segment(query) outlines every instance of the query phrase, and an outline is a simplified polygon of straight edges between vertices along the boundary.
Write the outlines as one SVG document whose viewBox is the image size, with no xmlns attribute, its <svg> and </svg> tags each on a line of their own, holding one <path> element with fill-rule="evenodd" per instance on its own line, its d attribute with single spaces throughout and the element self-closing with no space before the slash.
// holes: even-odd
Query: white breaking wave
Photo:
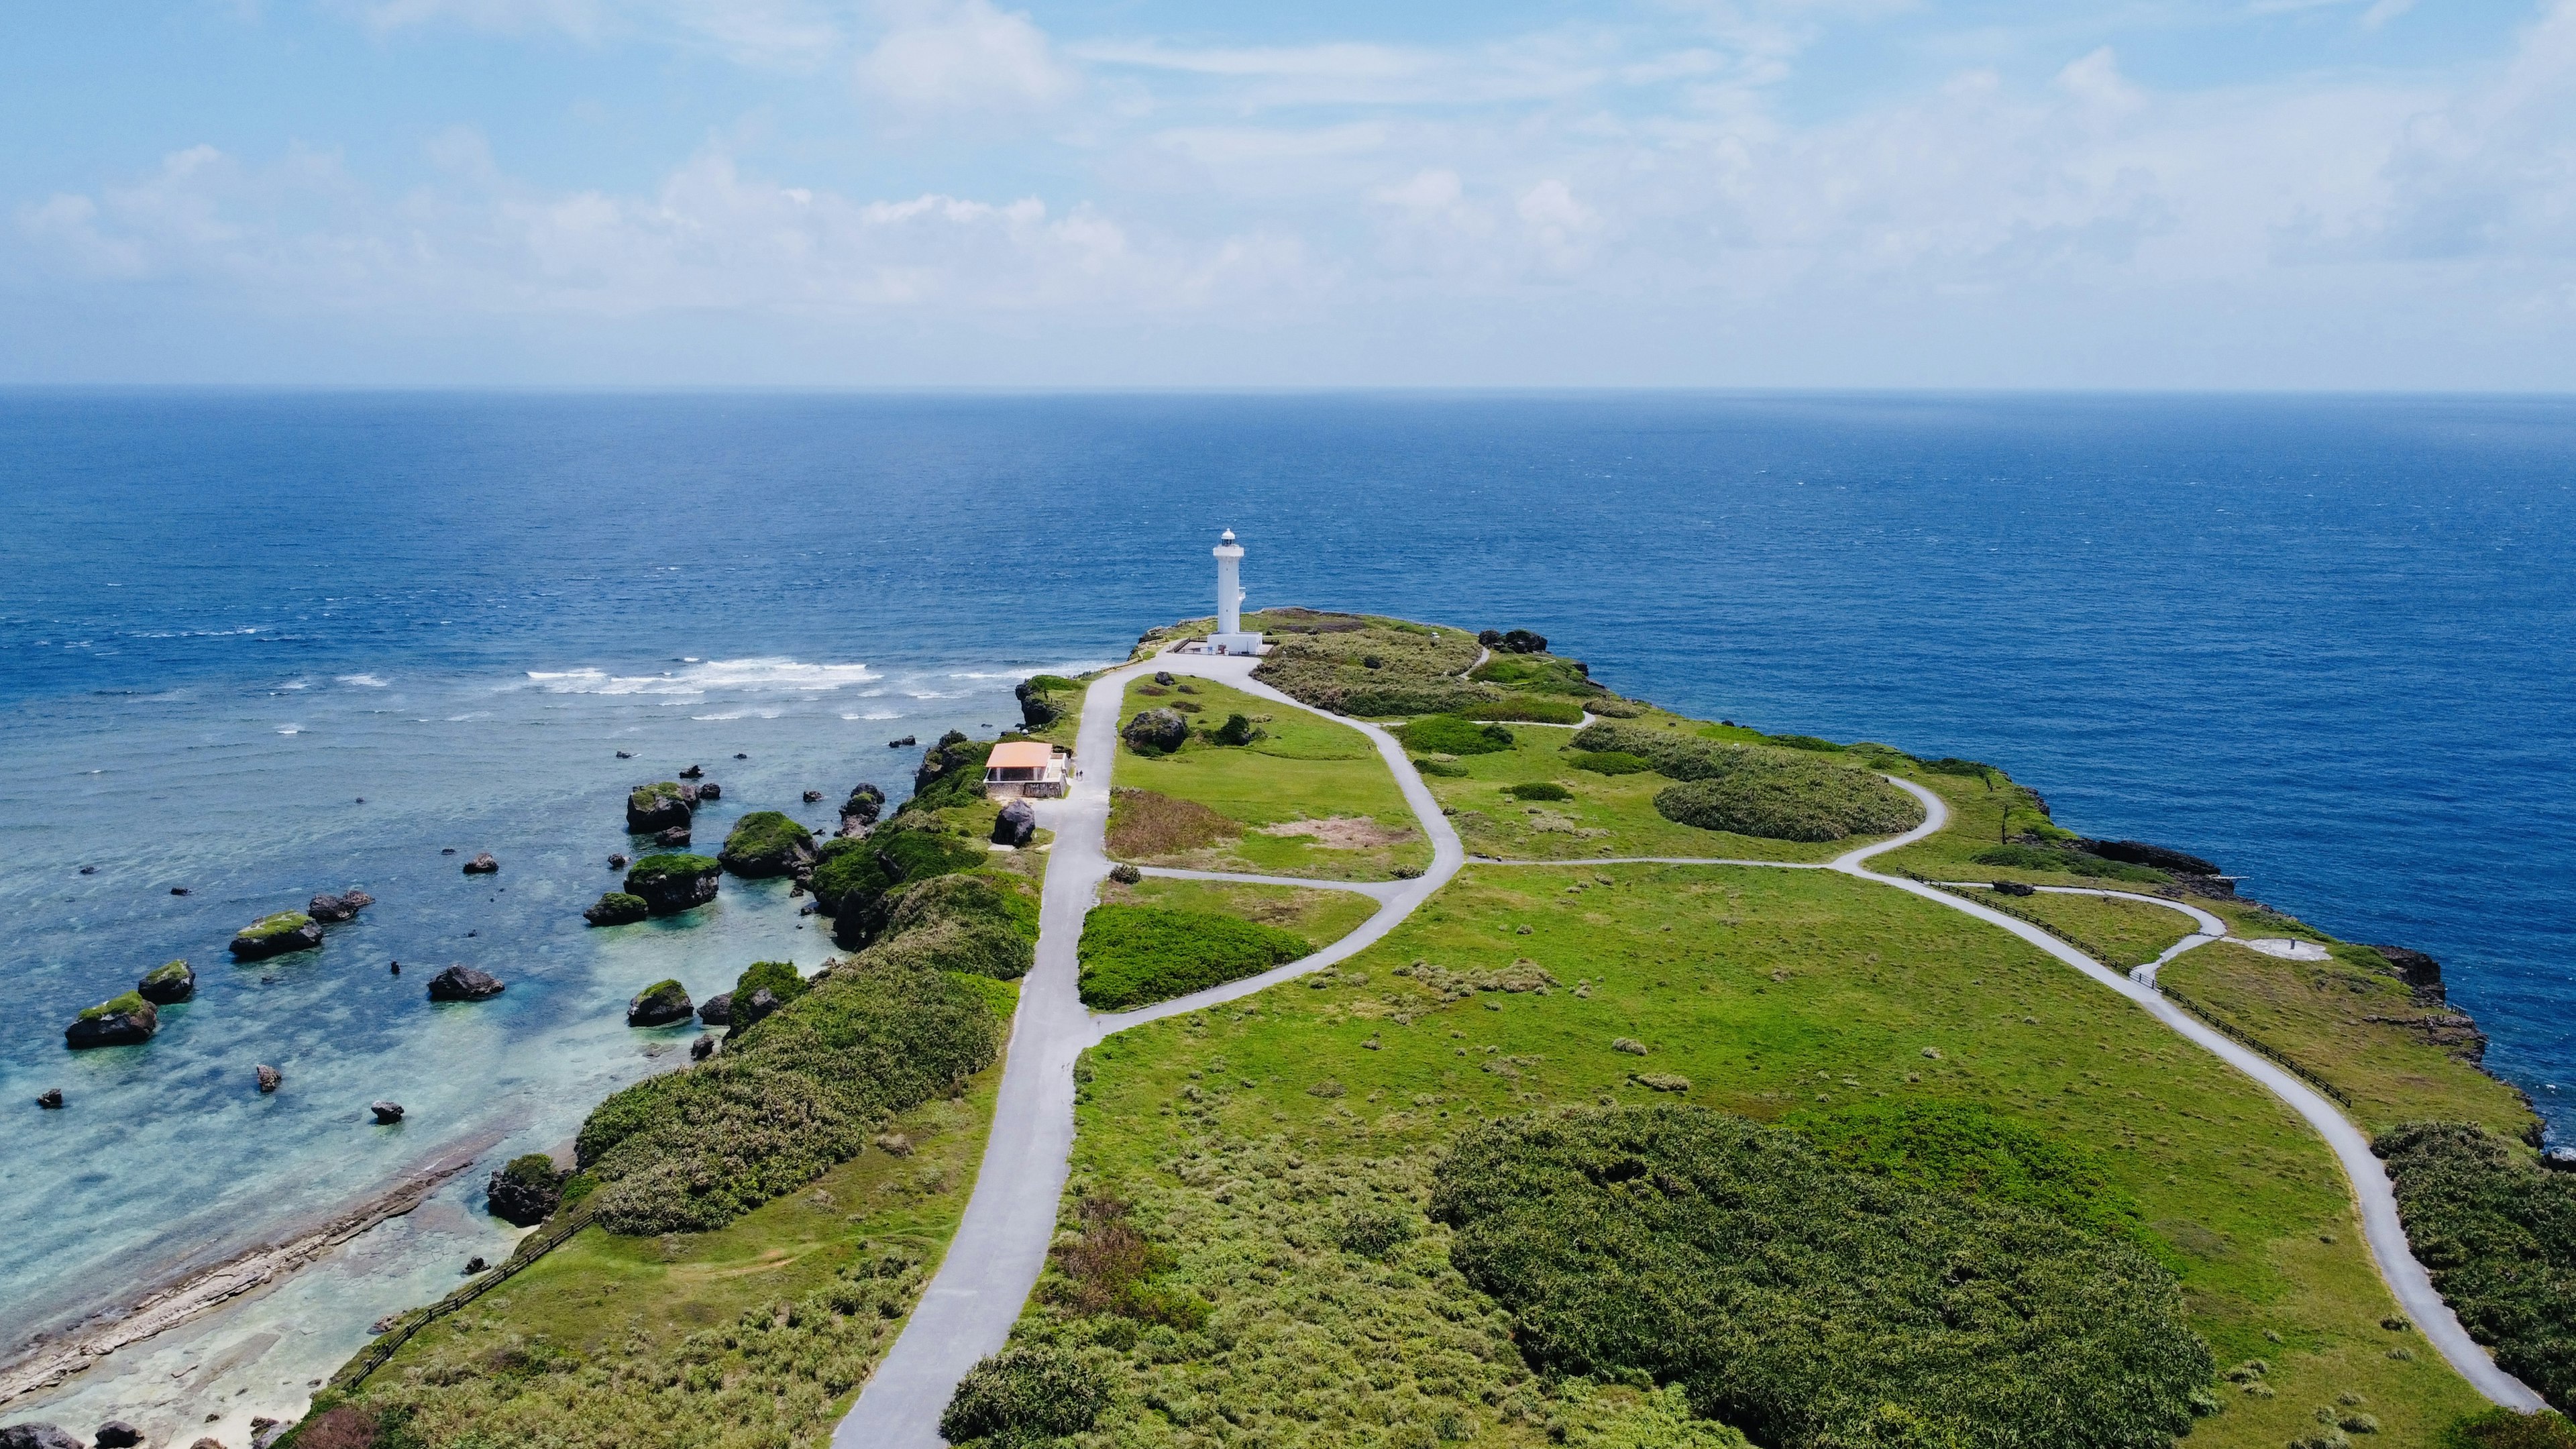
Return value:
<svg viewBox="0 0 2576 1449">
<path fill-rule="evenodd" d="M 388 687 L 387 681 L 371 673 L 359 673 L 336 677 L 338 682 L 348 686 L 371 688 L 383 688 Z"/>
<path fill-rule="evenodd" d="M 815 664 L 782 657 L 696 661 L 684 669 L 653 675 L 621 676 L 590 668 L 554 672 L 527 671 L 527 680 L 551 692 L 603 695 L 653 695 L 702 696 L 712 692 L 763 693 L 822 693 L 873 681 L 881 677 L 864 664 Z"/>
<path fill-rule="evenodd" d="M 840 717 L 846 721 L 885 721 L 897 719 L 902 717 L 898 711 L 880 710 L 859 714 L 844 714 Z"/>
<path fill-rule="evenodd" d="M 292 736 L 301 733 L 301 727 L 297 725 L 285 725 L 277 728 L 276 732 L 282 735 Z"/>
</svg>

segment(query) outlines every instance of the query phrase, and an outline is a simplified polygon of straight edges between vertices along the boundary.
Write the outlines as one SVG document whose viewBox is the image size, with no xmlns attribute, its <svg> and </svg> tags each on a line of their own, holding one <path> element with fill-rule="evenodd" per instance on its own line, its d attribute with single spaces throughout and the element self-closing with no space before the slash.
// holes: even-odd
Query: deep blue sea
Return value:
<svg viewBox="0 0 2576 1449">
<path fill-rule="evenodd" d="M 1121 658 L 1140 629 L 1212 610 L 1209 544 L 1224 526 L 1243 536 L 1249 601 L 1373 609 L 1476 627 L 1534 627 L 1620 690 L 1711 717 L 1994 761 L 2041 790 L 2071 828 L 2173 843 L 2219 859 L 2255 895 L 2348 937 L 2427 949 L 2495 1040 L 2488 1061 L 2576 1135 L 2576 401 L 2553 399 L 1587 395 L 1029 396 L 278 394 L 0 394 L 0 920 L 0 1356 L 181 1262 L 221 1257 L 460 1143 L 501 1155 L 563 1142 L 589 1104 L 672 1046 L 621 1023 L 625 997 L 665 974 L 705 996 L 757 955 L 822 956 L 781 889 L 735 883 L 704 925 L 585 931 L 575 912 L 610 882 L 624 787 L 699 762 L 726 788 L 700 839 L 741 809 L 787 808 L 818 824 L 854 782 L 906 785 L 915 756 L 885 740 L 1007 722 L 1016 677 Z M 76 1390 L 124 1404 L 160 1380 L 264 1402 L 339 1362 L 378 1314 L 444 1290 L 464 1253 L 507 1243 L 478 1213 L 480 1170 L 271 1303 Z M 62 1023 L 172 956 L 195 963 L 201 988 L 146 1048 L 69 1055 Z M 222 947 L 252 917 L 355 883 L 380 902 L 311 960 L 234 967 Z M 511 982 L 496 1002 L 432 1008 L 423 967 L 479 964 Z M 468 880 L 444 849 L 497 854 L 500 875 Z M 411 1109 L 399 1129 L 367 1125 L 378 1096 Z M 254 1062 L 285 1069 L 277 1096 L 251 1090 Z"/>
</svg>

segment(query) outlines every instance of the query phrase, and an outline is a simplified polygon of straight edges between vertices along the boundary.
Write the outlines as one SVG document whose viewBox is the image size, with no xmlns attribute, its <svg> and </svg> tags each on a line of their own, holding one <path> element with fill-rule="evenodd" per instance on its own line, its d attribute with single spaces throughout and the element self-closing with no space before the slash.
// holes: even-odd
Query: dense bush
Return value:
<svg viewBox="0 0 2576 1449">
<path fill-rule="evenodd" d="M 791 961 L 761 961 L 754 963 L 740 974 L 731 995 L 737 1003 L 747 1003 L 755 991 L 765 988 L 783 1005 L 796 999 L 809 991 L 811 983 L 801 975 Z"/>
<path fill-rule="evenodd" d="M 1239 747 L 1248 745 L 1260 736 L 1261 732 L 1246 715 L 1238 713 L 1229 714 L 1225 722 L 1211 735 L 1216 743 L 1224 746 Z"/>
<path fill-rule="evenodd" d="M 1595 723 L 1574 734 L 1570 745 L 1574 750 L 1625 754 L 1645 760 L 1655 770 L 1673 779 L 1685 781 L 1720 777 L 1742 768 L 1748 759 L 1781 758 L 1745 745 L 1711 740 L 1673 730 L 1659 730 L 1641 726 Z"/>
<path fill-rule="evenodd" d="M 1578 769 L 1610 776 L 1650 772 L 1654 767 L 1639 755 L 1617 751 L 1598 751 L 1570 749 L 1563 752 L 1568 762 Z"/>
<path fill-rule="evenodd" d="M 916 772 L 914 796 L 903 809 L 933 810 L 972 804 L 981 798 L 983 772 L 995 741 L 974 741 L 954 729 L 941 737 L 926 753 Z"/>
<path fill-rule="evenodd" d="M 1033 963 L 1033 948 L 1037 933 L 1037 904 L 1007 880 L 975 874 L 947 874 L 908 884 L 887 895 L 885 924 L 868 953 L 873 960 L 899 961 L 914 966 L 1011 980 L 1024 976 Z"/>
<path fill-rule="evenodd" d="M 1562 785 L 1552 782 L 1540 781 L 1513 784 L 1504 787 L 1504 792 L 1524 801 L 1564 801 L 1573 799 L 1572 792 Z"/>
<path fill-rule="evenodd" d="M 827 914 L 839 914 L 844 899 L 857 892 L 863 907 L 895 883 L 895 877 L 879 859 L 877 846 L 865 837 L 838 837 L 822 845 L 808 885 L 821 910 Z"/>
<path fill-rule="evenodd" d="M 1958 757 L 1945 757 L 1920 761 L 1921 768 L 1930 773 L 1963 777 L 1986 777 L 1992 773 L 1992 767 L 1977 761 Z"/>
<path fill-rule="evenodd" d="M 1782 747 L 1822 753 L 1840 753 L 1845 749 L 1842 745 L 1816 736 L 1801 734 L 1768 734 L 1763 737 L 1766 743 Z"/>
<path fill-rule="evenodd" d="M 1478 650 L 1470 637 L 1453 630 L 1430 630 L 1393 621 L 1344 616 L 1312 634 L 1302 633 L 1291 620 L 1267 623 L 1275 642 L 1253 676 L 1309 705 L 1347 715 L 1366 717 L 1436 713 L 1502 697 L 1501 688 L 1460 678 L 1474 664 Z M 1278 610 L 1263 618 L 1277 620 Z"/>
<path fill-rule="evenodd" d="M 1924 820 L 1922 805 L 1872 774 L 1822 761 L 1749 754 L 1732 774 L 1672 784 L 1654 795 L 1654 807 L 1665 818 L 1694 827 L 1772 839 L 1818 842 L 1859 834 L 1888 834 L 1911 828 Z"/>
<path fill-rule="evenodd" d="M 1839 1166 L 1793 1133 L 1686 1107 L 1575 1112 L 1471 1128 L 1440 1168 L 1431 1213 L 1457 1230 L 1450 1255 L 1468 1279 L 1518 1316 L 1518 1342 L 1535 1366 L 1554 1372 L 1679 1384 L 1696 1410 L 1781 1449 L 1872 1444 L 2011 1444 L 2162 1449 L 2190 1427 L 2192 1396 L 2215 1371 L 2208 1349 L 2186 1327 L 2173 1277 L 2140 1250 L 2018 1207 L 1886 1180 Z"/>
<path fill-rule="evenodd" d="M 2498 1365 L 2520 1378 L 2562 1411 L 2576 1409 L 2576 1175 L 2549 1172 L 2479 1125 L 2461 1122 L 2416 1122 L 2393 1127 L 2376 1138 L 2373 1149 L 2386 1161 L 2408 1237 L 2437 1287 L 2475 1338 L 2491 1347 Z"/>
<path fill-rule="evenodd" d="M 2445 1428 L 2436 1441 L 2437 1449 L 2576 1449 L 2576 1427 L 2558 1413 L 2547 1411 L 2527 1415 L 2501 1406 L 2463 1417 Z"/>
<path fill-rule="evenodd" d="M 1432 715 L 1410 721 L 1396 730 L 1398 737 L 1411 752 L 1468 755 L 1500 752 L 1511 748 L 1516 740 L 1509 730 L 1498 724 L 1481 724 L 1456 715 Z"/>
<path fill-rule="evenodd" d="M 1163 1000 L 1254 974 L 1311 953 L 1315 946 L 1291 932 L 1222 914 L 1127 905 L 1102 905 L 1088 913 L 1078 947 L 1081 1000 L 1096 1009 L 1121 1010 Z"/>
<path fill-rule="evenodd" d="M 625 1234 L 710 1231 L 857 1153 L 886 1116 L 953 1089 L 996 1059 L 1005 1028 L 980 991 L 961 977 L 881 962 L 870 969 L 833 973 L 739 1036 L 724 1054 L 701 1064 L 639 1083 L 608 1098 L 588 1117 L 575 1143 L 578 1165 L 600 1185 L 589 1199 L 603 1228 Z"/>
<path fill-rule="evenodd" d="M 1411 764 L 1423 775 L 1447 778 L 1466 778 L 1471 772 L 1465 765 L 1455 760 L 1430 757 L 1411 757 Z"/>
<path fill-rule="evenodd" d="M 1970 859 L 1980 864 L 2032 870 L 2064 872 L 2091 879 L 2109 879 L 2145 883 L 2165 883 L 2170 877 L 2151 868 L 2121 863 L 2076 850 L 2020 844 L 2001 844 L 1981 850 Z"/>
<path fill-rule="evenodd" d="M 991 1449 L 1018 1449 L 1089 1430 L 1109 1401 L 1107 1378 L 1072 1354 L 1046 1345 L 1004 1349 L 978 1363 L 959 1383 L 939 1423 L 940 1436 L 957 1446 L 987 1446 Z"/>
</svg>

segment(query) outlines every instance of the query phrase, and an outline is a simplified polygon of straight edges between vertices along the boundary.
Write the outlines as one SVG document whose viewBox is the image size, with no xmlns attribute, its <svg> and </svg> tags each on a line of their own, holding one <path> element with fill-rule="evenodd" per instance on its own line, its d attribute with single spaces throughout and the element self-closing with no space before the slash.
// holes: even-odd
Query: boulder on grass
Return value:
<svg viewBox="0 0 2576 1449">
<path fill-rule="evenodd" d="M 487 1203 L 492 1214 L 521 1227 L 535 1226 L 549 1216 L 560 1203 L 562 1177 L 550 1157 L 539 1152 L 520 1156 L 492 1174 L 487 1184 Z"/>
<path fill-rule="evenodd" d="M 318 924 L 306 913 L 290 911 L 267 916 L 238 932 L 229 945 L 231 952 L 239 961 L 257 960 L 319 947 L 323 944 L 323 934 Z"/>
<path fill-rule="evenodd" d="M 684 795 L 682 786 L 677 781 L 664 781 L 636 787 L 630 793 L 626 807 L 627 830 L 631 834 L 652 834 L 673 826 L 686 826 L 691 818 L 692 799 Z"/>
<path fill-rule="evenodd" d="M 85 1010 L 65 1030 L 66 1046 L 74 1050 L 140 1044 L 149 1040 L 157 1029 L 157 1012 L 153 1004 L 136 992 L 130 992 Z"/>
<path fill-rule="evenodd" d="M 695 1008 L 681 983 L 673 979 L 666 979 L 650 985 L 631 999 L 626 1018 L 629 1027 L 658 1027 L 691 1020 Z"/>
<path fill-rule="evenodd" d="M 176 1004 L 191 999 L 196 984 L 193 970 L 184 959 L 169 961 L 146 974 L 138 983 L 136 990 L 145 1000 L 156 1005 Z"/>
<path fill-rule="evenodd" d="M 1016 800 L 1003 807 L 997 816 L 991 835 L 992 842 L 1015 847 L 1026 847 L 1033 841 L 1036 825 L 1036 813 L 1027 800 Z"/>
<path fill-rule="evenodd" d="M 452 965 L 436 974 L 427 985 L 428 998 L 435 1002 L 484 1000 L 499 994 L 505 989 L 505 982 L 478 969 L 462 965 Z"/>
<path fill-rule="evenodd" d="M 680 913 L 708 903 L 717 897 L 722 867 L 717 860 L 693 854 L 673 853 L 646 856 L 631 867 L 625 878 L 625 894 L 644 899 L 651 915 L 664 916 Z"/>
<path fill-rule="evenodd" d="M 620 891 L 604 892 L 592 907 L 583 912 L 586 923 L 595 927 L 627 924 L 644 920 L 651 914 L 647 901 L 638 896 Z"/>
<path fill-rule="evenodd" d="M 1121 731 L 1121 736 L 1130 748 L 1140 754 L 1153 755 L 1167 754 L 1180 748 L 1188 736 L 1187 718 L 1177 711 L 1165 707 L 1140 711 Z"/>
</svg>

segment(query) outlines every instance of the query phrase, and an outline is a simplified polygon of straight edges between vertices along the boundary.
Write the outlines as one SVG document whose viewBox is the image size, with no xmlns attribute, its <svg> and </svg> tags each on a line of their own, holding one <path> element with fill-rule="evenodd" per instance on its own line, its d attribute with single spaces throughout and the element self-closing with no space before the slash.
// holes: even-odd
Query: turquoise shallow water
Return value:
<svg viewBox="0 0 2576 1449">
<path fill-rule="evenodd" d="M 575 912 L 610 881 L 623 787 L 699 761 L 727 788 L 700 840 L 742 809 L 785 807 L 816 823 L 861 778 L 899 788 L 915 757 L 886 738 L 1007 722 L 1018 675 L 1119 657 L 1141 627 L 1209 609 L 1208 543 L 1221 526 L 1244 534 L 1251 602 L 1330 604 L 1544 632 L 1620 688 L 1714 717 L 1994 760 L 2043 790 L 2070 826 L 2186 845 L 2247 876 L 2249 891 L 2344 934 L 2432 950 L 2496 1040 L 2490 1061 L 2558 1120 L 2576 1069 L 2569 965 L 2576 800 L 2568 646 L 2576 613 L 2576 403 L 2522 400 L 1818 397 L 941 397 L 157 394 L 0 394 L 1 821 L 15 866 L 0 883 L 0 1221 L 0 1320 L 19 1336 L 62 1325 L 175 1264 L 224 1256 L 460 1142 L 500 1155 L 564 1140 L 592 1101 L 679 1041 L 624 1028 L 625 997 L 665 974 L 706 995 L 759 955 L 822 956 L 779 887 L 735 884 L 700 924 L 586 931 Z M 292 1333 L 216 1376 L 286 1392 L 492 1241 L 475 1172 L 369 1247 L 372 1263 L 295 1290 Z M 67 1055 L 60 1024 L 173 955 L 196 963 L 202 987 L 147 1048 Z M 235 968 L 221 947 L 246 920 L 355 883 L 380 901 L 311 959 Z M 431 1008 L 423 967 L 481 965 L 512 983 L 493 1003 Z M 176 1366 L 187 1385 L 258 1335 L 244 1331 Z M 364 1104 L 390 1095 L 411 1109 L 399 1130 L 368 1126 Z M 249 1089 L 255 1061 L 287 1070 L 276 1098 Z M 476 849 L 504 862 L 488 882 L 456 869 Z M 57 1084 L 73 1105 L 39 1114 L 28 1099 Z"/>
</svg>

